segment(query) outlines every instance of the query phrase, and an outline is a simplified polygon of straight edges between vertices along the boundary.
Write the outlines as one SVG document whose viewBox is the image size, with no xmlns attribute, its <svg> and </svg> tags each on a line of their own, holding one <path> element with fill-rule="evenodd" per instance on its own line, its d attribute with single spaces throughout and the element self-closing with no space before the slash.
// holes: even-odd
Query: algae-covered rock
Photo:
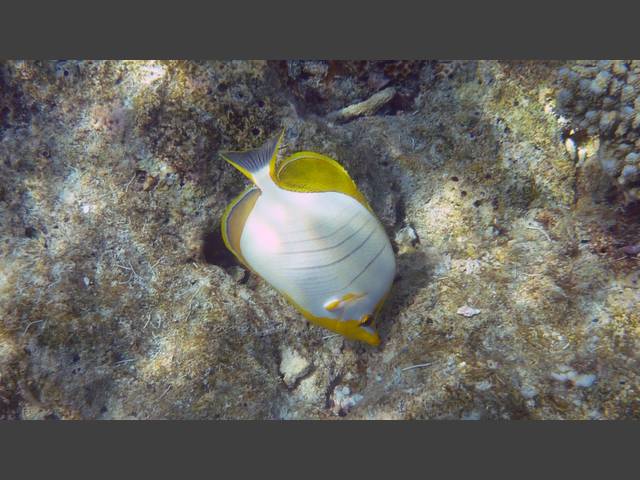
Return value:
<svg viewBox="0 0 640 480">
<path fill-rule="evenodd" d="M 339 62 L 12 61 L 0 64 L 0 418 L 224 418 L 405 419 L 428 418 L 636 418 L 640 416 L 638 277 L 638 210 L 632 201 L 638 190 L 635 62 Z M 398 275 L 377 323 L 383 343 L 377 348 L 358 344 L 311 325 L 270 286 L 237 263 L 222 242 L 218 226 L 225 207 L 246 186 L 246 179 L 218 157 L 219 150 L 240 150 L 257 146 L 285 126 L 285 151 L 314 150 L 338 159 L 349 171 L 385 227 L 397 253 Z M 359 112 L 338 120 L 332 112 Z"/>
</svg>

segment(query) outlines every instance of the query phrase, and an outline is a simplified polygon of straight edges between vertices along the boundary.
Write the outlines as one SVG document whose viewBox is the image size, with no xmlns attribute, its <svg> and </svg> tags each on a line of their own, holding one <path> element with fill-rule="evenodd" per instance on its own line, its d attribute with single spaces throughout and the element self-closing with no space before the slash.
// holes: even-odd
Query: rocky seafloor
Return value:
<svg viewBox="0 0 640 480">
<path fill-rule="evenodd" d="M 13 61 L 0 63 L 0 419 L 616 419 L 640 417 L 640 333 L 638 163 L 640 148 L 640 62 L 507 62 L 161 61 Z M 346 340 L 309 323 L 266 283 L 239 265 L 220 240 L 219 221 L 225 206 L 248 184 L 244 177 L 219 158 L 218 151 L 254 148 L 285 127 L 286 151 L 314 150 L 338 159 L 351 174 L 382 221 L 397 253 L 398 275 L 377 323 L 383 341 L 378 348 Z"/>
</svg>

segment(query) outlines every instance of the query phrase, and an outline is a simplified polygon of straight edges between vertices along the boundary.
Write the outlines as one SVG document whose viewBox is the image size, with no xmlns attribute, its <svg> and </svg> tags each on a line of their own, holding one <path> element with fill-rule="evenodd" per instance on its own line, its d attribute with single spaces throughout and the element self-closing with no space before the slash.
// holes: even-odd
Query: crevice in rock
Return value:
<svg viewBox="0 0 640 480">
<path fill-rule="evenodd" d="M 202 244 L 201 253 L 203 260 L 207 263 L 226 268 L 239 265 L 237 261 L 231 252 L 229 251 L 224 243 L 221 232 L 221 225 L 217 224 L 214 228 L 206 230 L 202 238 Z"/>
<path fill-rule="evenodd" d="M 333 405 L 333 402 L 331 398 L 335 389 L 342 379 L 342 374 L 338 374 L 330 381 L 325 392 L 325 409 L 331 409 Z"/>
</svg>

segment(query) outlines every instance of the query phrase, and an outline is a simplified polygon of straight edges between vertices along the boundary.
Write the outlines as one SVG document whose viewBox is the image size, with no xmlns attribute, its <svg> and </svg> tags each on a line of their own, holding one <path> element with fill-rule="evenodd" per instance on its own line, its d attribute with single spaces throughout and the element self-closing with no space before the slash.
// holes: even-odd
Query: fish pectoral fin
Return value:
<svg viewBox="0 0 640 480">
<path fill-rule="evenodd" d="M 346 294 L 342 297 L 342 301 L 345 303 L 354 301 L 364 297 L 368 294 L 364 293 L 355 293 L 351 292 Z"/>
<path fill-rule="evenodd" d="M 366 296 L 368 294 L 360 293 L 351 293 L 351 292 L 344 295 L 338 299 L 333 299 L 325 303 L 324 306 L 325 310 L 332 312 L 345 307 L 346 304 L 357 300 Z"/>
<path fill-rule="evenodd" d="M 341 301 L 340 299 L 336 299 L 325 303 L 324 306 L 325 310 L 332 312 L 336 310 L 341 307 Z"/>
</svg>

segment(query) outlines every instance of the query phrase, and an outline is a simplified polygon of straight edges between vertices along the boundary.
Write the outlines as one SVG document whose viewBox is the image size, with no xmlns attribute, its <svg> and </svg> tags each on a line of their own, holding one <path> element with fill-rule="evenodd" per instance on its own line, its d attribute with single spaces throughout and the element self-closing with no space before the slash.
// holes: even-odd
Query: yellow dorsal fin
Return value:
<svg viewBox="0 0 640 480">
<path fill-rule="evenodd" d="M 324 155 L 308 151 L 302 151 L 293 154 L 277 164 L 271 164 L 271 175 L 278 186 L 286 190 L 301 192 L 339 192 L 350 196 L 355 199 L 370 210 L 370 206 L 345 169 L 336 161 Z"/>
<path fill-rule="evenodd" d="M 228 249 L 236 256 L 241 263 L 247 265 L 240 248 L 240 240 L 243 229 L 247 219 L 260 195 L 260 191 L 256 188 L 252 186 L 245 190 L 229 204 L 223 215 L 221 222 L 221 228 L 223 240 Z"/>
</svg>

